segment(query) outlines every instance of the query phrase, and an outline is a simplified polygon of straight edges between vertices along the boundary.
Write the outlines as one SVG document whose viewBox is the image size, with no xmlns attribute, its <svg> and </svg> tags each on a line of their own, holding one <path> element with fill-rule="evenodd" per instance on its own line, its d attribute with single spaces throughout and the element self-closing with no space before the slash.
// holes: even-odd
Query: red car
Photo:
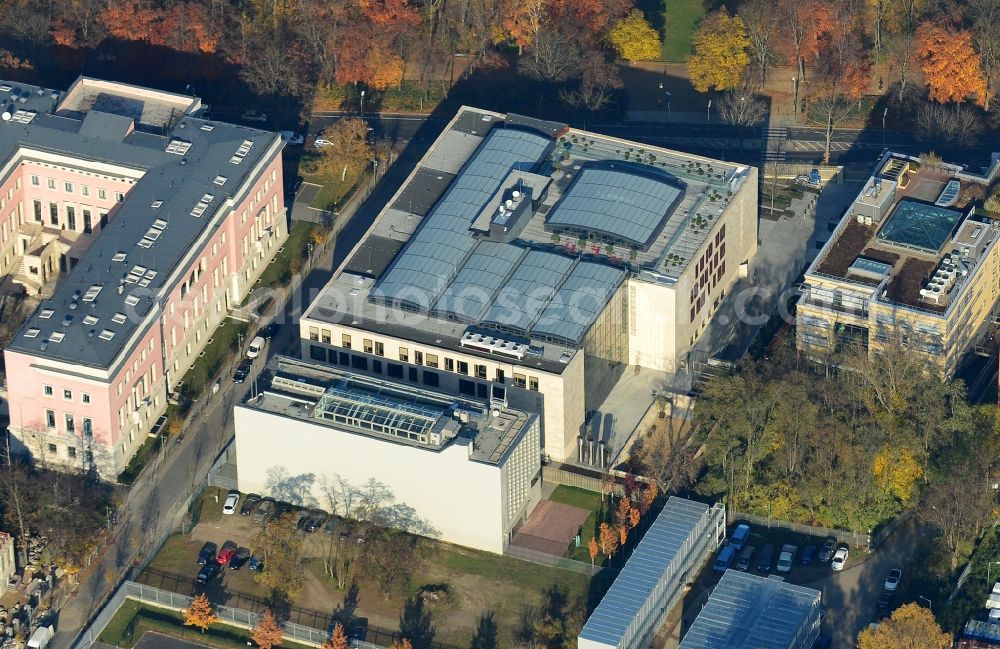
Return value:
<svg viewBox="0 0 1000 649">
<path fill-rule="evenodd" d="M 220 565 L 224 565 L 228 563 L 232 557 L 236 554 L 238 546 L 233 541 L 226 541 L 217 554 L 216 560 Z"/>
</svg>

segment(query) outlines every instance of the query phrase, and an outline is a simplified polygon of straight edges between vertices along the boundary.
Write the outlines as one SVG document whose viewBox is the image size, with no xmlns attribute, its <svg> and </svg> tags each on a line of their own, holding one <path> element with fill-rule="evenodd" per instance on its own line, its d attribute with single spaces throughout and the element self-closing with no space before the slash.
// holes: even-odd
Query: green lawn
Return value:
<svg viewBox="0 0 1000 649">
<path fill-rule="evenodd" d="M 579 547 L 570 547 L 564 556 L 576 560 L 587 563 L 591 561 L 588 548 L 589 541 L 596 535 L 599 525 L 605 518 L 604 508 L 600 494 L 588 490 L 562 485 L 558 485 L 548 499 L 552 501 L 586 509 L 592 512 L 582 526 L 581 542 Z M 604 557 L 599 555 L 596 561 L 600 566 L 605 562 Z"/>
<path fill-rule="evenodd" d="M 100 641 L 112 646 L 129 648 L 135 645 L 146 632 L 153 631 L 179 639 L 222 649 L 246 649 L 251 634 L 246 630 L 218 623 L 214 624 L 204 633 L 193 627 L 184 627 L 182 613 L 150 606 L 128 599 L 122 606 L 99 637 Z M 279 646 L 286 649 L 305 649 L 306 645 L 283 640 Z"/>
<path fill-rule="evenodd" d="M 525 592 L 534 594 L 542 591 L 554 583 L 564 586 L 573 594 L 585 594 L 590 580 L 589 576 L 565 570 L 538 565 L 510 557 L 439 543 L 431 555 L 431 562 L 447 570 L 466 575 L 474 575 L 482 578 L 484 587 L 491 583 L 503 582 Z"/>
<path fill-rule="evenodd" d="M 310 230 L 313 224 L 301 221 L 295 221 L 281 250 L 275 255 L 274 259 L 262 273 L 259 282 L 256 286 L 256 289 L 267 288 L 286 283 L 291 275 L 291 264 L 293 257 L 300 261 L 306 257 Z"/>
<path fill-rule="evenodd" d="M 320 190 L 310 203 L 311 207 L 321 210 L 335 211 L 347 201 L 359 183 L 368 181 L 364 172 L 369 170 L 354 166 L 348 166 L 345 172 L 342 167 L 335 167 L 332 171 L 317 164 L 319 157 L 315 154 L 307 153 L 303 158 L 299 172 L 305 182 L 321 186 Z"/>
<path fill-rule="evenodd" d="M 194 398 L 203 393 L 211 381 L 229 358 L 233 351 L 238 348 L 240 335 L 246 337 L 248 333 L 248 324 L 229 320 L 224 320 L 218 327 L 212 335 L 211 340 L 204 349 L 202 355 L 198 357 L 194 365 L 185 375 L 183 380 L 188 395 Z"/>
<path fill-rule="evenodd" d="M 702 0 L 664 0 L 664 29 L 662 51 L 663 59 L 668 62 L 682 62 L 686 61 L 691 52 L 691 38 L 699 22 L 705 13 L 705 8 Z"/>
</svg>

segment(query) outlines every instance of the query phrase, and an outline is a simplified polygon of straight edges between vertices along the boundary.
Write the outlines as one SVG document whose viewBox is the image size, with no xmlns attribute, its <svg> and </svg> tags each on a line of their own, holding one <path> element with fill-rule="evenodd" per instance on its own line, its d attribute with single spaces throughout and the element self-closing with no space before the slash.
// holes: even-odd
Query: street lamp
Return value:
<svg viewBox="0 0 1000 649">
<path fill-rule="evenodd" d="M 363 103 L 365 95 L 365 91 L 363 88 L 360 92 L 360 117 L 363 121 Z"/>
<path fill-rule="evenodd" d="M 798 80 L 797 76 L 792 76 L 791 79 L 793 86 L 793 95 L 792 114 L 797 116 L 798 104 Z"/>
<path fill-rule="evenodd" d="M 883 113 L 882 120 L 883 142 L 883 148 L 886 143 L 886 121 L 888 106 L 886 106 Z"/>
<path fill-rule="evenodd" d="M 710 122 L 710 112 L 712 104 L 712 100 L 710 99 L 708 100 L 707 109 L 707 122 L 711 123 Z"/>
<path fill-rule="evenodd" d="M 932 611 L 932 603 L 930 599 L 922 595 L 918 595 L 918 599 L 921 600 L 925 601 L 927 604 L 927 608 Z"/>
</svg>

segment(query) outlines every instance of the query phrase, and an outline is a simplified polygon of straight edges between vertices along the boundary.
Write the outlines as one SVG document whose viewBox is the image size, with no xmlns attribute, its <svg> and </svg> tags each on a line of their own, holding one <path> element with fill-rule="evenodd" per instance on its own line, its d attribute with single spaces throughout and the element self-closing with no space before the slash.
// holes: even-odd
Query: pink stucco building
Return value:
<svg viewBox="0 0 1000 649">
<path fill-rule="evenodd" d="M 94 470 L 112 480 L 123 470 L 166 405 L 166 398 L 232 307 L 239 305 L 287 235 L 281 161 L 282 142 L 278 134 L 204 119 L 199 99 L 81 77 L 66 93 L 12 83 L 0 83 L 0 101 L 8 118 L 0 127 L 0 159 L 6 160 L 0 182 L 0 273 L 9 273 L 31 293 L 59 280 L 51 295 L 23 325 L 5 352 L 12 436 L 18 446 L 48 465 Z"/>
</svg>

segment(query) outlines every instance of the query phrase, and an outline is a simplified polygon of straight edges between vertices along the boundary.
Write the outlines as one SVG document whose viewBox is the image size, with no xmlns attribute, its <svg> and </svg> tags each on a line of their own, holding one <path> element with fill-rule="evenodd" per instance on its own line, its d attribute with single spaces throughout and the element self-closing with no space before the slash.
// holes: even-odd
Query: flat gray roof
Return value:
<svg viewBox="0 0 1000 649">
<path fill-rule="evenodd" d="M 168 279 L 212 222 L 213 216 L 252 179 L 254 167 L 263 159 L 280 155 L 280 137 L 275 133 L 175 113 L 172 128 L 163 136 L 159 126 L 152 133 L 136 122 L 131 132 L 127 126 L 136 115 L 162 117 L 167 103 L 146 110 L 142 92 L 122 91 L 127 95 L 120 103 L 108 92 L 84 94 L 70 110 L 51 113 L 62 93 L 10 81 L 0 84 L 0 101 L 4 108 L 35 112 L 29 123 L 6 122 L 0 126 L 0 159 L 7 160 L 19 152 L 30 161 L 33 151 L 77 158 L 82 166 L 96 162 L 119 165 L 143 174 L 109 215 L 110 220 L 73 270 L 60 282 L 54 292 L 24 324 L 9 346 L 12 351 L 107 370 L 126 347 L 142 320 L 183 276 L 168 284 Z M 124 115 L 99 112 L 91 105 L 110 110 L 123 105 Z M 206 205 L 197 217 L 191 212 L 207 198 Z M 183 155 L 178 152 L 177 142 L 185 143 Z"/>
<path fill-rule="evenodd" d="M 640 614 L 658 584 L 686 544 L 689 537 L 698 527 L 701 520 L 710 509 L 708 505 L 672 496 L 647 531 L 613 583 L 585 624 L 579 637 L 613 647 L 617 646 L 625 636 L 628 628 Z"/>
<path fill-rule="evenodd" d="M 790 649 L 809 648 L 818 634 L 820 591 L 790 584 L 776 577 L 767 578 L 732 570 L 727 570 L 682 640 L 678 649 Z M 809 629 L 809 625 L 816 625 L 814 630 Z"/>
</svg>

